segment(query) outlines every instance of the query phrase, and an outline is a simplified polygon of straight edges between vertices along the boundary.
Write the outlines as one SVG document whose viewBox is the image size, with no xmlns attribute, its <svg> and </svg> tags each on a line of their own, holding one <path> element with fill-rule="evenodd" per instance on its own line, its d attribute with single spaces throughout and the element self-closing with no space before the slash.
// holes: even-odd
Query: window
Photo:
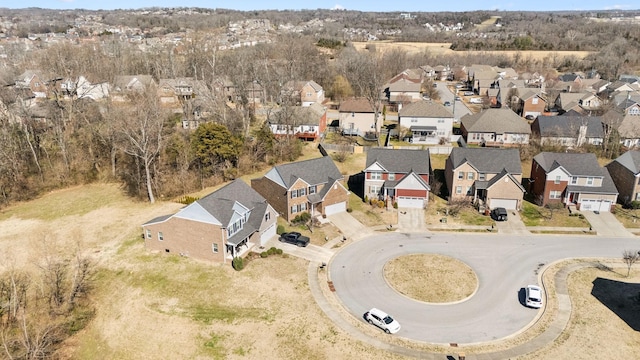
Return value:
<svg viewBox="0 0 640 360">
<path fill-rule="evenodd" d="M 592 177 L 588 177 L 587 180 L 587 186 L 593 186 L 594 182 L 594 178 Z"/>
<path fill-rule="evenodd" d="M 629 115 L 640 115 L 640 108 L 636 107 L 631 107 L 633 108 L 629 109 Z"/>
<path fill-rule="evenodd" d="M 382 173 L 378 171 L 373 171 L 375 172 L 371 172 L 370 180 L 381 180 L 382 178 Z"/>
<path fill-rule="evenodd" d="M 302 188 L 298 190 L 298 196 L 300 196 L 301 197 L 306 195 L 306 188 Z"/>
<path fill-rule="evenodd" d="M 460 171 L 458 174 L 458 179 L 460 180 L 464 179 L 464 172 Z"/>
<path fill-rule="evenodd" d="M 532 100 L 532 104 L 534 105 L 538 104 L 538 97 L 534 97 Z"/>
<path fill-rule="evenodd" d="M 147 239 L 151 239 L 152 238 L 152 234 L 150 230 L 146 230 L 146 237 Z"/>
<path fill-rule="evenodd" d="M 395 173 L 389 173 L 388 176 L 388 180 L 392 180 L 391 181 L 395 180 Z"/>
<path fill-rule="evenodd" d="M 292 200 L 293 198 L 297 198 L 298 196 L 298 190 L 292 190 L 291 192 L 291 196 Z"/>
<path fill-rule="evenodd" d="M 294 214 L 300 212 L 306 211 L 307 209 L 307 204 L 305 203 L 301 203 L 303 204 L 293 205 L 291 208 L 291 213 Z"/>
<path fill-rule="evenodd" d="M 271 220 L 270 219 L 270 212 L 267 212 L 265 215 L 265 216 L 264 220 L 267 221 Z"/>
<path fill-rule="evenodd" d="M 411 123 L 417 123 L 418 121 L 418 119 L 412 118 L 411 121 Z"/>
<path fill-rule="evenodd" d="M 474 180 L 475 177 L 473 172 L 468 172 L 467 175 L 467 180 Z"/>
<path fill-rule="evenodd" d="M 444 123 L 444 119 L 439 119 L 438 118 L 437 123 Z"/>
<path fill-rule="evenodd" d="M 574 176 L 572 176 L 571 179 L 571 183 L 572 185 L 576 185 L 578 181 L 578 177 Z"/>
<path fill-rule="evenodd" d="M 298 207 L 295 205 L 291 207 L 291 213 L 294 214 L 298 212 Z"/>
<path fill-rule="evenodd" d="M 484 173 L 479 173 L 479 175 L 478 176 L 480 181 L 484 181 L 486 177 L 486 174 Z"/>
<path fill-rule="evenodd" d="M 560 184 L 561 179 L 561 175 L 560 177 L 559 175 L 555 177 L 554 183 L 556 184 Z"/>
<path fill-rule="evenodd" d="M 315 194 L 317 190 L 317 185 L 314 185 L 309 187 L 308 192 L 310 194 Z"/>
<path fill-rule="evenodd" d="M 218 245 L 217 243 L 213 243 L 212 245 L 212 249 L 213 253 L 218 253 Z"/>
<path fill-rule="evenodd" d="M 163 234 L 162 232 L 158 232 L 158 239 L 159 241 L 163 241 L 164 239 Z"/>
<path fill-rule="evenodd" d="M 380 187 L 378 186 L 370 186 L 370 191 L 368 191 L 372 194 L 378 194 L 380 190 Z"/>
<path fill-rule="evenodd" d="M 561 191 L 551 191 L 549 197 L 551 199 L 560 199 L 561 197 Z"/>
<path fill-rule="evenodd" d="M 456 194 L 461 194 L 462 192 L 462 186 L 457 186 L 456 189 Z"/>
</svg>

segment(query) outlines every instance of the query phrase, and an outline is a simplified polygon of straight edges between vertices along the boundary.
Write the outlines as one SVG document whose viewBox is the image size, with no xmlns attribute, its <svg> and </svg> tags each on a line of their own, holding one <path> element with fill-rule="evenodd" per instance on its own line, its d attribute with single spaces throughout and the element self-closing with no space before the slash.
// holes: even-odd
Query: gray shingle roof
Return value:
<svg viewBox="0 0 640 360">
<path fill-rule="evenodd" d="M 280 165 L 274 167 L 275 172 L 279 175 L 286 188 L 288 189 L 294 184 L 297 179 L 301 179 L 311 185 L 316 185 L 326 183 L 331 179 L 336 180 L 344 178 L 330 156 L 322 156 L 324 157 Z"/>
<path fill-rule="evenodd" d="M 599 164 L 594 153 L 565 153 L 543 152 L 536 155 L 534 159 L 547 173 L 561 166 L 568 171 L 571 175 L 578 176 L 603 176 L 603 169 Z"/>
<path fill-rule="evenodd" d="M 510 133 L 523 134 L 531 134 L 531 129 L 527 121 L 520 117 L 510 109 L 488 109 L 479 113 L 466 115 L 461 118 L 461 123 L 468 132 L 490 132 L 498 134 Z"/>
<path fill-rule="evenodd" d="M 604 135 L 602 123 L 602 119 L 596 116 L 592 117 L 586 116 L 544 116 L 542 115 L 537 117 L 536 121 L 540 131 L 541 136 L 548 137 L 577 137 L 580 128 L 583 124 L 587 126 L 586 137 L 591 138 L 602 138 Z"/>
<path fill-rule="evenodd" d="M 504 168 L 510 173 L 516 175 L 522 174 L 522 164 L 521 166 L 519 151 L 515 149 L 477 148 L 453 148 L 449 158 L 452 164 L 454 169 L 467 162 L 480 172 L 489 173 L 500 173 Z"/>
<path fill-rule="evenodd" d="M 619 163 L 630 171 L 634 174 L 640 173 L 640 151 L 632 150 L 621 155 L 614 160 Z"/>
<path fill-rule="evenodd" d="M 366 168 L 377 162 L 387 170 L 392 173 L 408 173 L 412 170 L 418 174 L 429 174 L 430 164 L 429 150 L 392 149 L 380 148 L 370 148 L 367 153 Z"/>
<path fill-rule="evenodd" d="M 249 209 L 252 209 L 261 204 L 266 202 L 266 200 L 241 179 L 237 179 L 214 192 L 196 201 L 199 204 L 216 218 L 221 221 L 224 226 L 229 222 L 233 214 L 232 207 L 236 201 Z M 263 212 L 260 216 L 264 215 Z"/>
<path fill-rule="evenodd" d="M 401 117 L 415 117 L 438 118 L 453 118 L 454 116 L 447 108 L 440 104 L 432 101 L 423 100 L 415 102 L 403 106 L 398 115 Z"/>
</svg>

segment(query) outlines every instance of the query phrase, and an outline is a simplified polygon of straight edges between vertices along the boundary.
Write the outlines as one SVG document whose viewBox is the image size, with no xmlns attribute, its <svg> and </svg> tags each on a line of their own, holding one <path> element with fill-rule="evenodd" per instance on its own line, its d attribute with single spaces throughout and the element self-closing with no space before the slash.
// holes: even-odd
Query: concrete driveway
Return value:
<svg viewBox="0 0 640 360">
<path fill-rule="evenodd" d="M 367 227 L 360 222 L 347 212 L 337 213 L 339 214 L 330 215 L 327 217 L 342 233 L 345 238 L 353 240 L 358 240 L 369 235 L 373 233 L 373 230 Z"/>
<path fill-rule="evenodd" d="M 410 208 L 399 208 L 398 211 L 398 225 L 399 231 L 404 232 L 429 232 L 426 226 L 424 209 Z"/>
<path fill-rule="evenodd" d="M 306 247 L 299 247 L 295 245 L 279 241 L 276 235 L 265 244 L 265 250 L 273 246 L 281 249 L 288 254 L 314 262 L 323 263 L 321 262 L 328 263 L 335 253 L 335 251 L 331 249 L 311 244 Z"/>
<path fill-rule="evenodd" d="M 522 220 L 519 213 L 514 210 L 508 210 L 508 217 L 507 221 L 496 221 L 496 225 L 498 233 L 503 234 L 530 235 L 531 233 L 527 229 Z"/>
<path fill-rule="evenodd" d="M 592 211 L 580 211 L 591 225 L 592 229 L 596 232 L 598 236 L 611 237 L 636 237 L 632 233 L 625 229 L 623 225 L 618 221 L 612 213 L 608 212 L 601 212 L 597 214 Z"/>
</svg>

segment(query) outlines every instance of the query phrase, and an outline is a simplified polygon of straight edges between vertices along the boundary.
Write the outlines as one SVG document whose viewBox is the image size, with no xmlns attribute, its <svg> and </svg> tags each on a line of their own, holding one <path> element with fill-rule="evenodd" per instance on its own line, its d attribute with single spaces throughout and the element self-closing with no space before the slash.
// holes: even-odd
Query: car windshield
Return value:
<svg viewBox="0 0 640 360">
<path fill-rule="evenodd" d="M 534 302 L 540 302 L 540 299 L 535 297 L 530 297 L 530 300 Z"/>
<path fill-rule="evenodd" d="M 389 324 L 393 322 L 393 319 L 389 316 L 387 316 L 382 320 L 386 323 L 384 324 Z"/>
</svg>

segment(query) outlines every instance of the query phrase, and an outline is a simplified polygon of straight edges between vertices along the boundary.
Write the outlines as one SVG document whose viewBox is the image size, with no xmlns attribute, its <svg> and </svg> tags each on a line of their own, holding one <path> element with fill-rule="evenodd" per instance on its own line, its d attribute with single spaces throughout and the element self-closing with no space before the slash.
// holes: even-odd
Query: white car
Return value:
<svg viewBox="0 0 640 360">
<path fill-rule="evenodd" d="M 482 98 L 474 97 L 475 98 L 470 98 L 469 102 L 473 104 L 482 104 L 483 102 Z"/>
<path fill-rule="evenodd" d="M 541 288 L 535 285 L 528 285 L 525 290 L 525 300 L 526 306 L 533 308 L 540 308 L 542 305 L 542 292 Z"/>
<path fill-rule="evenodd" d="M 382 329 L 388 334 L 397 333 L 401 327 L 399 323 L 389 315 L 382 311 L 376 308 L 373 308 L 365 314 L 365 318 L 369 323 L 377 326 Z"/>
</svg>

